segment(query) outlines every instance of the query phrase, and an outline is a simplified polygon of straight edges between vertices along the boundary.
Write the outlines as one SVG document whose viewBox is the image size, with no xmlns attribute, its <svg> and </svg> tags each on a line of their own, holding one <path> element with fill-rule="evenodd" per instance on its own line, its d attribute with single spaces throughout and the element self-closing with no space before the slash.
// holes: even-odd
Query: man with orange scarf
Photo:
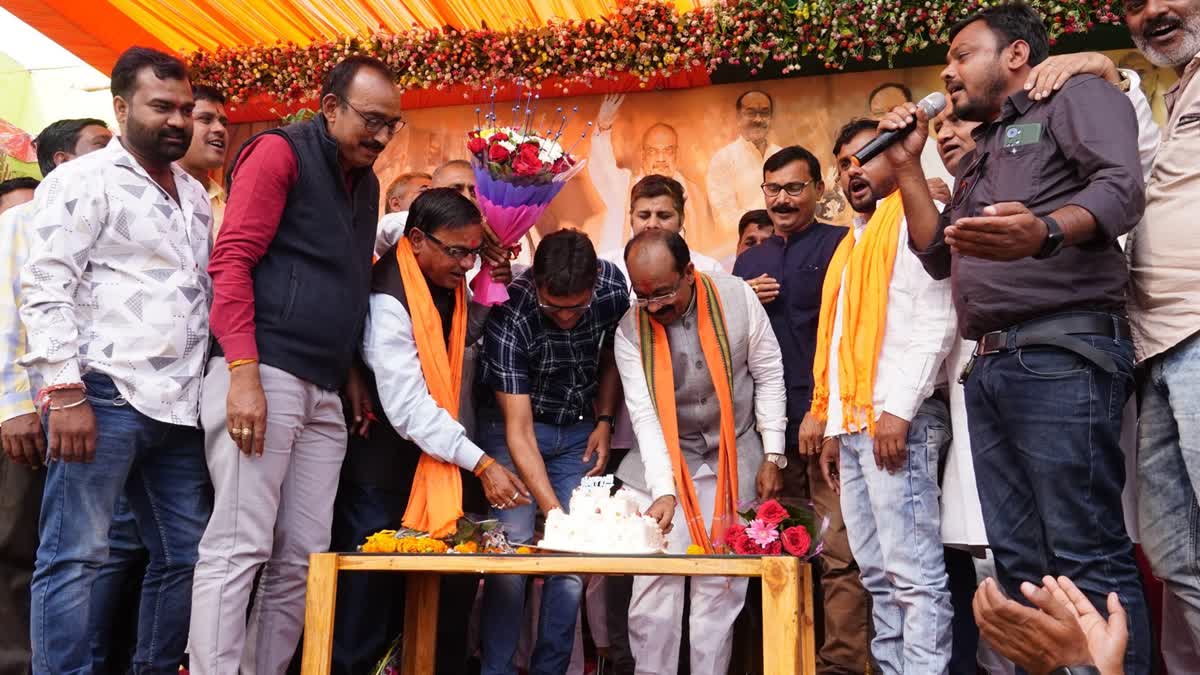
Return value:
<svg viewBox="0 0 1200 675">
<path fill-rule="evenodd" d="M 451 533 L 463 511 L 482 513 L 487 509 L 482 497 L 498 508 L 530 503 L 523 483 L 470 440 L 459 421 L 464 349 L 481 331 L 487 308 L 470 302 L 465 279 L 485 247 L 480 212 L 472 202 L 453 189 L 437 188 L 424 191 L 411 205 L 403 237 L 380 257 L 374 268 L 362 356 L 369 369 L 375 408 L 383 417 L 365 439 L 353 438 L 345 461 L 335 509 L 334 550 L 351 550 L 373 531 L 404 526 L 441 535 Z M 396 575 L 380 574 L 349 575 L 340 583 L 334 659 L 336 673 L 366 673 L 379 659 L 397 632 L 403 615 Z M 466 672 L 466 631 L 478 577 L 453 575 L 444 578 L 437 650 L 438 674 Z M 506 281 L 509 271 L 505 265 L 492 276 Z"/>
<path fill-rule="evenodd" d="M 786 398 L 781 352 L 766 312 L 748 283 L 734 276 L 696 272 L 686 243 L 678 234 L 665 230 L 647 230 L 630 241 L 624 254 L 638 306 L 620 321 L 614 349 L 637 441 L 616 474 L 641 499 L 644 512 L 657 519 L 666 532 L 669 552 L 682 554 L 691 543 L 709 552 L 722 549 L 725 528 L 736 520 L 739 500 L 774 497 L 783 489 L 782 476 L 763 456 L 785 452 Z M 677 673 L 684 599 L 682 577 L 636 577 L 629 616 L 630 644 L 639 674 Z M 730 666 L 733 625 L 745 601 L 746 578 L 698 577 L 691 580 L 690 672 L 696 675 L 724 675 Z"/>
<path fill-rule="evenodd" d="M 947 673 L 952 652 L 951 606 L 941 540 L 938 476 L 939 458 L 950 446 L 950 415 L 944 397 L 932 396 L 938 372 L 953 343 L 955 328 L 949 282 L 930 279 L 908 245 L 903 206 L 892 169 L 882 157 L 859 166 L 851 157 L 876 136 L 876 122 L 862 119 L 844 125 L 834 145 L 840 186 L 857 215 L 853 233 L 841 241 L 824 280 L 814 368 L 814 396 L 809 416 L 825 425 L 821 464 L 830 487 L 839 493 L 850 547 L 859 566 L 863 585 L 871 595 L 874 632 L 871 652 L 881 674 Z"/>
</svg>

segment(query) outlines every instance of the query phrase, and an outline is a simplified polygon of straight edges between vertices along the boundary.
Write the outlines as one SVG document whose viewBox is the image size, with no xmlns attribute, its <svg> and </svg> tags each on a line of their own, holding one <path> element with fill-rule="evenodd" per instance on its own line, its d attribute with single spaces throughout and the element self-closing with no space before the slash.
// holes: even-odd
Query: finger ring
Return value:
<svg viewBox="0 0 1200 675">
<path fill-rule="evenodd" d="M 242 428 L 240 431 L 242 437 L 248 437 L 252 435 L 252 430 L 248 428 Z"/>
<path fill-rule="evenodd" d="M 514 502 L 518 499 L 519 495 L 518 493 L 514 493 L 510 498 L 509 502 Z"/>
<path fill-rule="evenodd" d="M 232 435 L 236 436 L 240 436 L 241 435 L 243 430 L 240 428 L 235 428 L 231 430 Z"/>
</svg>

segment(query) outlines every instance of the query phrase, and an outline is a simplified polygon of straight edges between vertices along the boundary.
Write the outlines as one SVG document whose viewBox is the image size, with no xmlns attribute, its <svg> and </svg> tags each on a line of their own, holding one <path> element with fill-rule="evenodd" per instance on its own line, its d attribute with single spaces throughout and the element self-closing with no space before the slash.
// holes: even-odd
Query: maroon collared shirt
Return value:
<svg viewBox="0 0 1200 675">
<path fill-rule="evenodd" d="M 998 120 L 975 129 L 976 149 L 961 160 L 951 204 L 943 210 L 935 240 L 925 251 L 916 251 L 928 273 L 936 279 L 951 278 L 960 332 L 967 340 L 1026 321 L 1066 311 L 1104 311 L 1123 314 L 1128 280 L 1127 261 L 1116 240 L 1137 225 L 1144 207 L 1144 186 L 1137 145 L 1138 131 L 1135 113 L 1128 99 L 1112 84 L 1094 75 L 1074 76 L 1047 101 L 1033 102 L 1023 90 L 1007 98 Z M 1077 246 L 1067 247 L 1051 259 L 998 262 L 954 254 L 944 241 L 945 228 L 960 218 L 982 215 L 984 207 L 1001 202 L 1019 202 L 1040 217 L 1070 204 L 1084 208 L 1096 218 L 1096 238 Z"/>
</svg>

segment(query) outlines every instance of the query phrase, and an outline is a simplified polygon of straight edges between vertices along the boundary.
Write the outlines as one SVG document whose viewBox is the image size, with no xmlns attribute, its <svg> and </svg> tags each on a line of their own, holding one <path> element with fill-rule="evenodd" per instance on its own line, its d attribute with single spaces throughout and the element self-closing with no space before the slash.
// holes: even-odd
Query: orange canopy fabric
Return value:
<svg viewBox="0 0 1200 675">
<path fill-rule="evenodd" d="M 108 74 L 117 56 L 128 46 L 140 45 L 186 52 L 289 42 L 300 45 L 350 35 L 366 35 L 380 29 L 395 33 L 417 26 L 429 28 L 448 26 L 463 29 L 489 28 L 496 30 L 538 26 L 552 20 L 599 18 L 617 10 L 617 0 L 113 0 L 90 2 L 75 0 L 0 0 L 0 5 L 98 69 Z M 694 8 L 693 0 L 673 0 L 680 12 Z"/>
</svg>

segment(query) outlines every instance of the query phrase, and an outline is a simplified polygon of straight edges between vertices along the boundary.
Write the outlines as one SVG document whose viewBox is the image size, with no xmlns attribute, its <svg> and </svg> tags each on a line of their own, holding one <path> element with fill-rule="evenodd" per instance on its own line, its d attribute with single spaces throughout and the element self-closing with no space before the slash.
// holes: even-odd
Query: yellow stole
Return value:
<svg viewBox="0 0 1200 675">
<path fill-rule="evenodd" d="M 839 292 L 842 297 L 842 329 L 838 349 L 838 380 L 844 419 L 849 428 L 866 428 L 873 436 L 875 421 L 873 390 L 885 327 L 888 293 L 899 241 L 899 229 L 905 213 L 898 189 L 879 203 L 863 234 L 861 243 L 855 246 L 853 231 L 843 238 L 832 259 L 823 284 L 817 343 L 814 361 L 814 392 L 811 411 L 818 420 L 827 421 L 830 392 L 828 373 Z"/>
</svg>

